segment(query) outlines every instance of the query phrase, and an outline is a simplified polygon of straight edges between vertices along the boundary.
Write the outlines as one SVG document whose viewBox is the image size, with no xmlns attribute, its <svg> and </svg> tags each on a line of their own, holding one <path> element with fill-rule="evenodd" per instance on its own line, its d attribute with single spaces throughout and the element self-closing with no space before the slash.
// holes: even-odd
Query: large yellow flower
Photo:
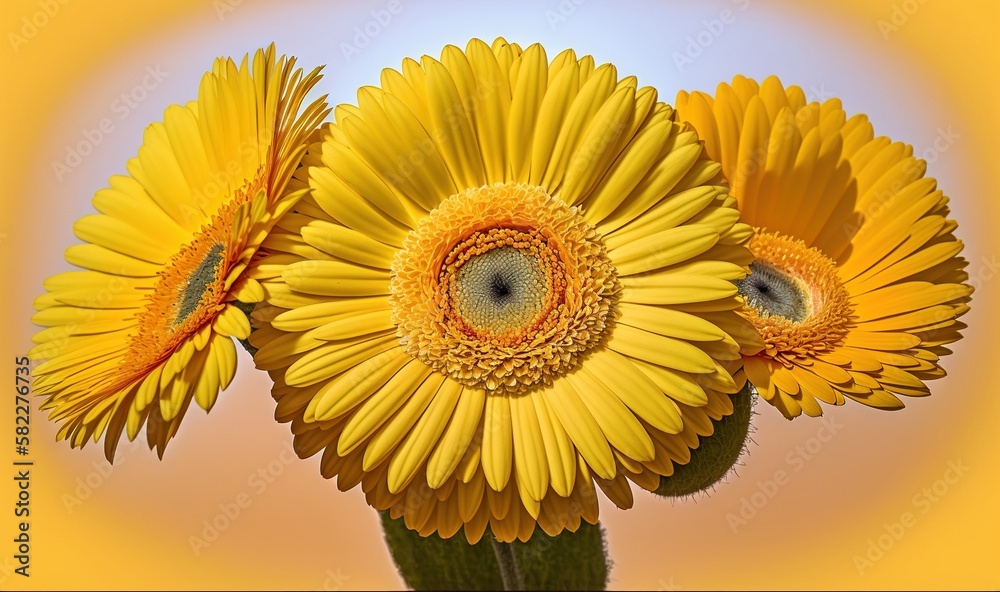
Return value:
<svg viewBox="0 0 1000 592">
<path fill-rule="evenodd" d="M 255 363 L 273 376 L 278 420 L 292 423 L 297 453 L 306 458 L 322 451 L 321 473 L 345 490 L 362 484 L 368 502 L 422 533 L 450 537 L 463 527 L 469 541 L 478 541 L 488 526 L 503 541 L 529 538 L 537 524 L 551 535 L 598 519 L 595 482 L 619 508 L 633 505 L 630 481 L 652 491 L 712 428 L 711 421 L 732 412 L 728 394 L 738 389 L 725 364 L 738 363 L 741 349 L 732 332 L 757 337 L 741 317 L 735 281 L 744 277 L 751 256 L 744 245 L 751 233 L 723 188 L 711 184 L 720 167 L 702 157 L 696 136 L 672 121 L 673 111 L 633 77 L 618 79 L 615 68 L 565 50 L 549 64 L 542 47 L 472 41 L 465 51 L 447 46 L 439 59 L 404 60 L 402 71 L 383 70 L 380 88 L 366 87 L 358 92 L 358 106 L 339 106 L 335 123 L 323 127 L 294 181 L 312 190 L 264 243 L 270 254 L 253 273 L 264 286 L 267 304 L 256 307 Z"/>
<path fill-rule="evenodd" d="M 677 114 L 697 130 L 710 157 L 720 162 L 742 213 L 742 220 L 756 228 L 750 247 L 756 258 L 750 275 L 738 284 L 747 304 L 744 310 L 767 344 L 761 353 L 744 357 L 745 374 L 763 397 L 788 417 L 822 414 L 818 401 L 839 405 L 849 398 L 877 408 L 894 409 L 904 407 L 898 396 L 922 396 L 930 393 L 923 381 L 944 376 L 938 358 L 951 352 L 944 346 L 959 339 L 964 324 L 955 320 L 967 311 L 971 288 L 967 284 L 966 261 L 958 256 L 964 245 L 952 235 L 957 223 L 949 218 L 948 201 L 931 178 L 924 178 L 926 163 L 912 156 L 912 147 L 875 136 L 864 114 L 847 118 L 838 99 L 808 104 L 799 87 L 784 88 L 774 76 L 759 84 L 738 75 L 731 85 L 719 84 L 715 98 L 700 92 L 678 94 Z"/>
<path fill-rule="evenodd" d="M 83 243 L 66 250 L 67 262 L 86 269 L 52 276 L 43 284 L 48 292 L 36 299 L 35 323 L 49 327 L 35 335 L 31 358 L 48 360 L 35 368 L 35 393 L 48 396 L 42 407 L 51 409 L 50 419 L 64 422 L 57 436 L 78 447 L 105 434 L 105 454 L 112 459 L 123 430 L 133 440 L 145 422 L 149 444 L 160 454 L 177 429 L 192 399 L 208 411 L 235 374 L 236 352 L 232 338 L 246 338 L 251 330 L 247 318 L 234 302 L 257 302 L 264 296 L 260 285 L 244 273 L 260 244 L 277 219 L 292 207 L 304 190 L 282 193 L 306 149 L 306 139 L 328 113 L 322 98 L 299 112 L 305 95 L 319 78 L 318 69 L 303 77 L 302 69 L 294 69 L 294 59 L 275 58 L 274 45 L 239 64 L 220 58 L 202 79 L 197 102 L 166 108 L 163 122 L 148 126 L 138 156 L 127 163 L 128 176 L 111 177 L 110 187 L 97 192 L 93 204 L 100 214 L 83 217 L 73 227 Z"/>
</svg>

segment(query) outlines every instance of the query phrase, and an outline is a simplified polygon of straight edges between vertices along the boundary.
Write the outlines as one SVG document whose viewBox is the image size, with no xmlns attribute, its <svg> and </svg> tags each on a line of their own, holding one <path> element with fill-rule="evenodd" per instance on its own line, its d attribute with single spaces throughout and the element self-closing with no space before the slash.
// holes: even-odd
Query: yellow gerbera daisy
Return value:
<svg viewBox="0 0 1000 592">
<path fill-rule="evenodd" d="M 958 224 L 949 218 L 948 201 L 931 178 L 924 178 L 926 163 L 912 156 L 912 147 L 873 135 L 873 129 L 864 114 L 847 118 L 838 99 L 808 104 L 800 87 L 784 88 L 775 76 L 760 83 L 737 75 L 732 85 L 720 84 L 714 98 L 701 92 L 680 92 L 677 98 L 677 114 L 697 130 L 710 157 L 720 162 L 745 221 L 756 229 L 750 247 L 755 257 L 751 274 L 738 284 L 746 302 L 744 312 L 765 340 L 765 350 L 744 358 L 745 374 L 763 397 L 788 417 L 822 414 L 818 401 L 839 405 L 849 398 L 884 410 L 904 407 L 897 395 L 922 396 L 930 393 L 923 381 L 945 376 L 938 359 L 950 351 L 944 346 L 959 339 L 964 324 L 955 320 L 967 311 L 972 288 L 967 285 L 966 261 L 958 256 L 964 245 L 952 234 Z"/>
<path fill-rule="evenodd" d="M 306 139 L 328 113 L 322 98 L 300 110 L 305 95 L 319 79 L 318 69 L 304 76 L 285 55 L 276 61 L 274 45 L 237 65 L 231 60 L 216 59 L 213 70 L 202 78 L 197 102 L 167 107 L 163 122 L 148 126 L 138 156 L 127 163 L 128 176 L 112 176 L 109 188 L 99 191 L 92 202 L 100 214 L 86 216 L 75 223 L 74 232 L 84 243 L 66 250 L 67 262 L 86 269 L 52 276 L 43 284 L 48 292 L 36 299 L 34 323 L 49 327 L 36 334 L 30 358 L 45 361 L 35 369 L 35 393 L 48 396 L 41 408 L 51 410 L 50 419 L 63 422 L 57 436 L 78 447 L 105 434 L 105 454 L 111 460 L 124 429 L 132 440 L 145 422 L 149 444 L 161 455 L 193 399 L 207 412 L 235 374 L 236 352 L 232 338 L 247 338 L 250 324 L 235 302 L 257 302 L 264 296 L 260 285 L 244 273 L 260 244 L 278 218 L 292 207 L 304 190 L 282 195 L 306 148 Z"/>
<path fill-rule="evenodd" d="M 734 310 L 740 305 L 734 281 L 743 278 L 751 256 L 743 243 L 752 235 L 723 188 L 710 184 L 719 166 L 702 158 L 696 136 L 672 121 L 672 110 L 632 77 L 618 79 L 615 68 L 565 50 L 549 64 L 541 45 L 522 49 L 501 39 L 490 46 L 478 40 L 445 48 L 440 59 L 405 60 L 401 71 L 383 70 L 380 87 L 361 88 L 357 105 L 336 108 L 336 122 L 323 127 L 293 182 L 312 189 L 264 243 L 270 254 L 253 273 L 264 286 L 267 304 L 256 307 L 255 363 L 273 376 L 277 420 L 291 421 L 298 453 L 305 458 L 322 451 L 321 471 L 344 491 L 362 483 L 368 502 L 422 533 L 450 537 L 464 526 L 468 540 L 478 541 L 488 526 L 502 541 L 530 538 L 536 524 L 551 535 L 598 519 L 595 482 L 619 508 L 632 506 L 631 481 L 652 491 L 712 428 L 711 421 L 731 412 L 736 384 L 724 364 L 739 360 L 740 345 L 729 335 L 754 333 Z"/>
</svg>

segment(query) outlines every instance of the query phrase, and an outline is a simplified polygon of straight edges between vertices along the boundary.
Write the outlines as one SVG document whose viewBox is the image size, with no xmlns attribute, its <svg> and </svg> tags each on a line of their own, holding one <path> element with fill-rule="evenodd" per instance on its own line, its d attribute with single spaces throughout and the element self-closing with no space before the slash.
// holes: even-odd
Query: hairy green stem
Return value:
<svg viewBox="0 0 1000 592">
<path fill-rule="evenodd" d="M 523 590 L 524 586 L 512 544 L 502 542 L 491 536 L 491 541 L 505 590 Z"/>
</svg>

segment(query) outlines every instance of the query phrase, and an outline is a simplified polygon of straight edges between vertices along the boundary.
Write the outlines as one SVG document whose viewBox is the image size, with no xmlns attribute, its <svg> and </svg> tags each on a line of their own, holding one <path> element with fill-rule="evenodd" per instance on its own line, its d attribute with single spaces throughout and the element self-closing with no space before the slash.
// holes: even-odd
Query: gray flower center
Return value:
<svg viewBox="0 0 1000 592">
<path fill-rule="evenodd" d="M 774 315 L 796 322 L 804 321 L 811 314 L 811 304 L 809 296 L 803 289 L 800 283 L 793 278 L 764 263 L 755 262 L 750 265 L 751 273 L 744 279 L 736 282 L 739 292 L 745 297 L 747 305 L 759 311 L 763 317 Z"/>
<path fill-rule="evenodd" d="M 177 325 L 184 323 L 191 314 L 198 310 L 202 297 L 208 288 L 216 281 L 223 256 L 224 246 L 220 243 L 212 246 L 198 266 L 191 274 L 186 283 L 181 286 L 182 293 L 177 308 L 177 314 L 172 324 Z"/>
<path fill-rule="evenodd" d="M 513 247 L 501 247 L 492 249 L 470 259 L 458 271 L 454 287 L 458 310 L 462 317 L 473 326 L 494 331 L 520 328 L 532 320 L 544 306 L 548 290 L 545 272 L 537 259 Z"/>
</svg>

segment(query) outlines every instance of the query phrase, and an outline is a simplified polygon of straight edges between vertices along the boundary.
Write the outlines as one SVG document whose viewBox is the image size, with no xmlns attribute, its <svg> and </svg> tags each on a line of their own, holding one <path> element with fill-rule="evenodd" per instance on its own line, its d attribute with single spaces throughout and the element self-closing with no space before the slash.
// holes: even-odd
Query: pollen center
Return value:
<svg viewBox="0 0 1000 592">
<path fill-rule="evenodd" d="M 407 238 L 393 262 L 390 301 L 396 326 L 406 352 L 463 384 L 494 390 L 519 391 L 551 380 L 575 366 L 580 356 L 609 336 L 613 324 L 619 284 L 602 240 L 577 210 L 535 186 L 510 183 L 470 189 L 444 200 Z"/>
<path fill-rule="evenodd" d="M 175 303 L 176 312 L 172 325 L 176 326 L 184 323 L 199 307 L 205 294 L 212 288 L 219 278 L 221 263 L 223 259 L 224 245 L 217 243 L 212 245 L 202 260 L 190 274 L 186 282 L 178 287 L 180 296 Z"/>
<path fill-rule="evenodd" d="M 564 282 L 565 268 L 558 256 L 538 234 L 506 228 L 495 228 L 485 232 L 477 232 L 458 245 L 448 257 L 439 277 L 439 282 L 450 297 L 445 302 L 445 315 L 452 317 L 466 335 L 498 344 L 514 345 L 556 324 L 559 314 L 558 306 L 562 300 L 565 290 Z"/>
<path fill-rule="evenodd" d="M 835 262 L 816 248 L 808 246 L 802 241 L 776 233 L 762 232 L 758 230 L 748 245 L 757 260 L 750 265 L 751 273 L 736 284 L 745 301 L 744 311 L 764 339 L 766 348 L 764 353 L 770 357 L 792 359 L 826 351 L 841 343 L 847 332 L 852 312 L 848 294 L 837 274 Z"/>
<path fill-rule="evenodd" d="M 146 299 L 146 309 L 136 317 L 137 332 L 129 337 L 129 348 L 119 368 L 119 384 L 127 384 L 136 376 L 144 375 L 153 367 L 171 354 L 177 346 L 212 320 L 225 305 L 233 265 L 238 258 L 246 240 L 245 236 L 234 236 L 234 231 L 246 222 L 247 212 L 256 196 L 262 192 L 266 178 L 260 169 L 254 178 L 246 181 L 191 238 L 189 242 L 181 247 L 164 266 Z"/>
<path fill-rule="evenodd" d="M 787 275 L 765 263 L 755 262 L 750 265 L 751 274 L 736 284 L 740 293 L 744 296 L 747 305 L 757 310 L 758 314 L 762 316 L 774 315 L 799 323 L 809 316 L 811 305 L 807 288 L 794 278 Z"/>
</svg>

